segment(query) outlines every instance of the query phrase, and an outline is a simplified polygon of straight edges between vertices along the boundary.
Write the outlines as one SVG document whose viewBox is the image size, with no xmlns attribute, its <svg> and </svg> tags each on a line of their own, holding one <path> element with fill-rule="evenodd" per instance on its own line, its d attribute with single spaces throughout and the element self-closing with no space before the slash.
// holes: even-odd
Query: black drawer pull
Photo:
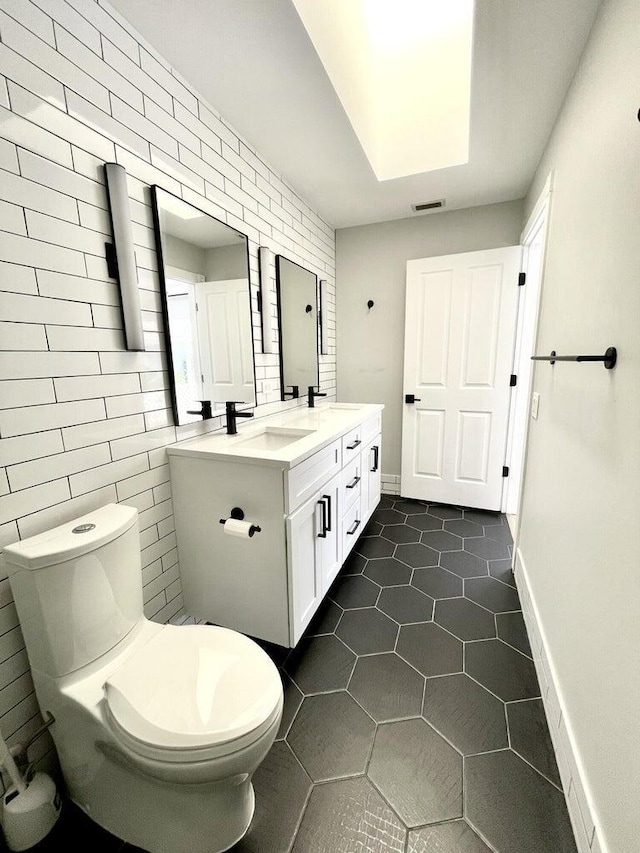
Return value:
<svg viewBox="0 0 640 853">
<path fill-rule="evenodd" d="M 327 507 L 325 502 L 323 497 L 323 499 L 316 501 L 321 506 L 322 510 L 322 516 L 321 520 L 322 524 L 322 531 L 317 534 L 318 538 L 327 538 Z"/>
<path fill-rule="evenodd" d="M 352 445 L 348 445 L 346 449 L 349 450 L 353 450 L 358 447 L 361 443 L 361 439 L 356 439 Z"/>
<path fill-rule="evenodd" d="M 373 472 L 377 472 L 379 465 L 379 448 L 377 445 L 372 447 L 374 454 L 374 461 L 373 466 L 370 470 Z"/>
<path fill-rule="evenodd" d="M 359 526 L 362 520 L 356 519 L 352 527 L 347 531 L 347 535 L 353 535 Z"/>
<path fill-rule="evenodd" d="M 347 484 L 346 487 L 348 489 L 353 489 L 359 483 L 361 478 L 358 476 L 356 476 L 351 483 Z"/>
<path fill-rule="evenodd" d="M 331 524 L 332 509 L 331 496 L 329 495 L 323 495 L 322 501 L 327 500 L 327 508 L 328 519 L 325 526 L 325 532 L 331 532 L 332 529 Z"/>
</svg>

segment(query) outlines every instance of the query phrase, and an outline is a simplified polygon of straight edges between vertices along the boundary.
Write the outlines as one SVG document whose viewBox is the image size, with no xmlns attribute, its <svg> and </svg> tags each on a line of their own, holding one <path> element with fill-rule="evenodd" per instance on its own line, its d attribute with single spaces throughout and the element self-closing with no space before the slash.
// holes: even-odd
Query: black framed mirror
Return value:
<svg viewBox="0 0 640 853">
<path fill-rule="evenodd" d="M 278 310 L 281 392 L 282 400 L 305 395 L 309 386 L 319 387 L 318 331 L 317 275 L 281 255 L 276 255 L 276 285 Z"/>
<path fill-rule="evenodd" d="M 239 409 L 255 406 L 255 367 L 249 279 L 248 239 L 244 234 L 154 184 L 151 192 L 173 408 L 177 426 L 195 422 L 208 413 L 208 402 L 212 416 L 224 413 L 226 401 L 237 401 Z"/>
</svg>

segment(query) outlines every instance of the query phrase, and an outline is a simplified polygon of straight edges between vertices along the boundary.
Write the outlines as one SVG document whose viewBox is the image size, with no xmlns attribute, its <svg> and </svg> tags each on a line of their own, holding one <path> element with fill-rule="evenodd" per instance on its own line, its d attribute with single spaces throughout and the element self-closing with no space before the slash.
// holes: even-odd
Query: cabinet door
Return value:
<svg viewBox="0 0 640 853">
<path fill-rule="evenodd" d="M 381 495 L 381 433 L 370 442 L 362 452 L 362 475 L 363 479 L 362 498 L 362 515 L 365 524 L 379 503 Z"/>
<path fill-rule="evenodd" d="M 324 524 L 318 534 L 319 545 L 321 553 L 322 595 L 326 594 L 332 582 L 338 573 L 342 563 L 341 537 L 339 527 L 339 521 L 342 511 L 341 504 L 341 475 L 336 475 L 318 495 L 318 501 L 324 504 L 324 511 L 321 506 L 321 525 L 324 519 Z"/>
<path fill-rule="evenodd" d="M 289 593 L 290 632 L 292 646 L 297 643 L 322 599 L 322 544 L 324 540 L 317 535 L 323 531 L 321 495 L 316 495 L 287 518 Z"/>
</svg>

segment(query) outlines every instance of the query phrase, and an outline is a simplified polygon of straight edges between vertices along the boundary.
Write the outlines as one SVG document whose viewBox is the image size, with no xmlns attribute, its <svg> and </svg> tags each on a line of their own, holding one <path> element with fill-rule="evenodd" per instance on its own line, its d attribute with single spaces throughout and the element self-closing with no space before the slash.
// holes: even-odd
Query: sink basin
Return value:
<svg viewBox="0 0 640 853">
<path fill-rule="evenodd" d="M 351 410 L 356 411 L 361 409 L 361 406 L 356 404 L 342 403 L 331 403 L 327 408 L 342 410 Z"/>
<path fill-rule="evenodd" d="M 236 446 L 241 445 L 244 449 L 251 450 L 263 450 L 272 451 L 279 450 L 313 433 L 316 430 L 310 430 L 279 427 L 266 427 L 264 430 L 257 434 L 237 442 Z"/>
</svg>

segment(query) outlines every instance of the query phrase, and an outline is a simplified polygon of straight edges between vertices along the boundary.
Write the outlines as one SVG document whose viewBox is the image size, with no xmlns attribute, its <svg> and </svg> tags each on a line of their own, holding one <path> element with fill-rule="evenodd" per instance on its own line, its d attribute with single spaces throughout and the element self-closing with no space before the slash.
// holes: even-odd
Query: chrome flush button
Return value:
<svg viewBox="0 0 640 853">
<path fill-rule="evenodd" d="M 72 529 L 72 533 L 77 534 L 85 533 L 95 529 L 96 525 L 92 523 L 87 523 L 76 526 Z"/>
</svg>

